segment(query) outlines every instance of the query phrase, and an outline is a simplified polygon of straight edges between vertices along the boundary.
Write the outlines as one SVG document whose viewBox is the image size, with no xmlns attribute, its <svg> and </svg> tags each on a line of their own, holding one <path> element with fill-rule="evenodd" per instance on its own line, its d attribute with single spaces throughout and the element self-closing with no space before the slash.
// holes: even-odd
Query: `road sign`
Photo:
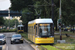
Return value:
<svg viewBox="0 0 75 50">
<path fill-rule="evenodd" d="M 62 25 L 62 21 L 63 20 L 59 19 L 57 21 L 57 28 L 60 28 L 58 27 Z"/>
<path fill-rule="evenodd" d="M 61 23 L 62 25 L 62 20 L 60 19 L 58 19 L 58 23 Z"/>
</svg>

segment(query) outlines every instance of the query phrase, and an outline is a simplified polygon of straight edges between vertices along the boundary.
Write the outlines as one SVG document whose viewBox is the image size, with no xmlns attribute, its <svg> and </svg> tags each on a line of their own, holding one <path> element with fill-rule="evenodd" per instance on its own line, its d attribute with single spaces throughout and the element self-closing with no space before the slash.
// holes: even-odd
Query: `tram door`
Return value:
<svg viewBox="0 0 75 50">
<path fill-rule="evenodd" d="M 33 40 L 35 43 L 35 39 L 38 35 L 38 25 L 35 25 L 34 28 L 34 35 Z"/>
<path fill-rule="evenodd" d="M 35 25 L 35 33 L 36 31 L 35 36 L 38 36 L 38 25 Z"/>
</svg>

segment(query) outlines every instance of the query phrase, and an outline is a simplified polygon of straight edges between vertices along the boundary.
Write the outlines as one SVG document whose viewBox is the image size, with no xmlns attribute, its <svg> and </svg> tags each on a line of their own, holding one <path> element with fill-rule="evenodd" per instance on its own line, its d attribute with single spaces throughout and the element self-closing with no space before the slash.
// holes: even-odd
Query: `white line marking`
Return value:
<svg viewBox="0 0 75 50">
<path fill-rule="evenodd" d="M 22 48 L 21 46 L 20 48 Z"/>
<path fill-rule="evenodd" d="M 25 48 L 22 43 L 20 47 L 21 48 Z"/>
<path fill-rule="evenodd" d="M 7 50 L 8 50 L 8 45 L 6 49 Z"/>
</svg>

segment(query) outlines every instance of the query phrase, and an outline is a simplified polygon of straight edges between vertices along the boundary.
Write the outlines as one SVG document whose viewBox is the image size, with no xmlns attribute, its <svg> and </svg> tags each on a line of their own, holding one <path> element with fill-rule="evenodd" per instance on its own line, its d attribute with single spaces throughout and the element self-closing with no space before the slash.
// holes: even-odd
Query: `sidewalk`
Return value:
<svg viewBox="0 0 75 50">
<path fill-rule="evenodd" d="M 39 50 L 37 47 L 32 44 L 30 44 L 32 42 L 30 42 L 24 38 L 24 42 L 25 40 L 28 44 L 29 43 L 32 48 L 34 48 L 34 50 Z"/>
</svg>

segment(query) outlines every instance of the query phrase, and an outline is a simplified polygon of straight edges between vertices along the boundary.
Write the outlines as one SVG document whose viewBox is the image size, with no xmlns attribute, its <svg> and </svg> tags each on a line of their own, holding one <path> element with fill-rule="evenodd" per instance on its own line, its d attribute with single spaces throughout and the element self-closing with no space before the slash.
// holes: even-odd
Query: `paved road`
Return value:
<svg viewBox="0 0 75 50">
<path fill-rule="evenodd" d="M 24 41 L 24 43 L 22 44 L 11 44 L 10 42 L 10 38 L 9 37 L 13 36 L 11 35 L 16 33 L 15 32 L 11 32 L 9 33 L 3 33 L 5 34 L 7 38 L 6 39 L 6 44 L 4 45 L 0 45 L 1 46 L 5 47 L 2 49 L 5 50 L 34 50 L 30 45 L 29 43 L 28 45 L 28 43 Z"/>
</svg>

